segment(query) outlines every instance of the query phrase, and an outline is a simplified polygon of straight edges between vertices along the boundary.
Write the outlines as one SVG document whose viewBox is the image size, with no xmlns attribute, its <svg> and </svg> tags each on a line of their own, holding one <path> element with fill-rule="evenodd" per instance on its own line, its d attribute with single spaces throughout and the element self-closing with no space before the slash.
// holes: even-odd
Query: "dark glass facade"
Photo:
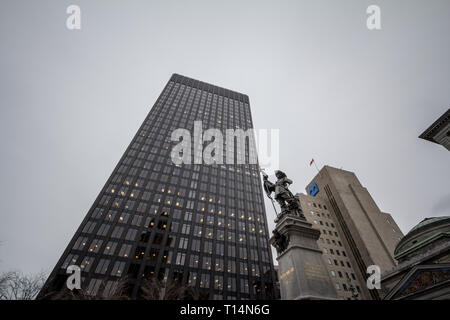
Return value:
<svg viewBox="0 0 450 320">
<path fill-rule="evenodd" d="M 82 271 L 82 287 L 93 295 L 106 296 L 115 290 L 116 281 L 126 275 L 130 285 L 129 293 L 134 298 L 139 297 L 139 288 L 143 279 L 155 278 L 165 282 L 193 286 L 211 299 L 274 299 L 274 272 L 258 164 L 187 164 L 175 165 L 171 160 L 171 149 L 177 143 L 170 140 L 172 131 L 178 128 L 193 130 L 195 121 L 203 121 L 203 129 L 216 128 L 222 131 L 239 128 L 245 130 L 253 127 L 248 96 L 186 77 L 174 74 L 167 84 L 64 252 L 41 292 L 41 296 L 52 290 L 58 290 L 64 286 L 67 278 L 66 269 L 68 265 L 79 265 Z"/>
</svg>

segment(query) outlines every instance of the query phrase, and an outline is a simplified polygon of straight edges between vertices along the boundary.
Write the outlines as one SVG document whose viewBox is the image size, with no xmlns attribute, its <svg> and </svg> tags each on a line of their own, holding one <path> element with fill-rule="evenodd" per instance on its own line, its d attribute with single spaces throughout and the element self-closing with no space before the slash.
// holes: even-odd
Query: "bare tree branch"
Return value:
<svg viewBox="0 0 450 320">
<path fill-rule="evenodd" d="M 19 271 L 11 271 L 0 274 L 0 300 L 31 300 L 35 298 L 39 291 L 42 287 L 46 279 L 46 275 L 42 272 L 35 274 L 25 275 Z"/>
</svg>

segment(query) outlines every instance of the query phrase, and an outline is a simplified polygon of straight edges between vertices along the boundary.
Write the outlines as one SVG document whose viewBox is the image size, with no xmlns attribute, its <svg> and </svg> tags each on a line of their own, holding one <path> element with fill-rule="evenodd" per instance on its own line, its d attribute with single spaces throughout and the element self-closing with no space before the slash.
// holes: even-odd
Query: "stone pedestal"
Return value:
<svg viewBox="0 0 450 320">
<path fill-rule="evenodd" d="M 339 299 L 322 257 L 322 253 L 317 244 L 320 235 L 320 231 L 312 228 L 312 224 L 296 216 L 286 215 L 278 222 L 275 229 L 280 235 L 288 237 L 288 245 L 284 251 L 278 253 L 279 277 L 281 296 L 281 300 L 304 300 L 323 299 L 332 300 Z M 270 243 L 275 246 L 275 237 L 271 237 Z"/>
</svg>

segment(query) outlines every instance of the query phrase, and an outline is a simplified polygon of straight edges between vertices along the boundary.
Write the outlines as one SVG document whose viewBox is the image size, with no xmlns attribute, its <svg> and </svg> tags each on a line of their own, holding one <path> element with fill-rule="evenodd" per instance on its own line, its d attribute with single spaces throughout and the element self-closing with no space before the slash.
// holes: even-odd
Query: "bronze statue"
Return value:
<svg viewBox="0 0 450 320">
<path fill-rule="evenodd" d="M 289 241 L 288 237 L 284 235 L 281 235 L 276 229 L 271 233 L 273 233 L 275 242 L 274 241 L 274 246 L 277 250 L 279 254 L 283 252 L 288 247 Z"/>
<path fill-rule="evenodd" d="M 278 170 L 274 172 L 277 178 L 277 182 L 273 183 L 268 180 L 268 176 L 263 170 L 264 189 L 268 197 L 272 200 L 271 193 L 274 192 L 275 194 L 275 199 L 280 206 L 281 210 L 280 214 L 277 213 L 277 217 L 274 222 L 276 223 L 286 214 L 290 214 L 299 216 L 301 218 L 305 219 L 302 211 L 300 205 L 298 198 L 293 195 L 287 187 L 294 182 L 288 178 L 284 172 Z"/>
</svg>

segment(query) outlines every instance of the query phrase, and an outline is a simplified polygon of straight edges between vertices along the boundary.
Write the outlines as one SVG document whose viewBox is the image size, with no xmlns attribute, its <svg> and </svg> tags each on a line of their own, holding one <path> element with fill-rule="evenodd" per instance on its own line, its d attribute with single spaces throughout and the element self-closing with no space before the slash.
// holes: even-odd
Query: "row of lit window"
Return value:
<svg viewBox="0 0 450 320">
<path fill-rule="evenodd" d="M 179 177 L 191 180 L 205 182 L 214 185 L 220 185 L 239 182 L 243 184 L 243 186 L 252 186 L 253 188 L 261 185 L 258 173 L 245 168 L 245 164 L 236 164 L 244 169 L 238 169 L 233 166 L 227 166 L 224 164 L 219 164 L 212 168 L 211 172 L 205 167 L 203 171 L 199 172 L 191 171 L 186 168 L 181 169 L 179 165 L 164 164 L 168 158 L 160 157 L 155 157 L 153 161 L 143 157 L 139 159 L 139 157 L 132 163 L 125 163 L 126 159 L 125 160 L 118 169 L 118 173 L 124 173 L 129 169 L 128 175 L 131 177 L 140 177 L 145 178 L 155 173 L 159 173 L 161 172 L 172 179 L 177 178 L 180 182 Z M 129 186 L 130 182 L 126 179 L 123 185 Z M 152 166 L 146 164 L 151 162 Z M 140 187 L 137 183 L 135 187 Z M 220 169 L 217 173 L 216 171 Z"/>
<path fill-rule="evenodd" d="M 185 207 L 189 209 L 192 209 L 194 205 L 194 198 L 189 195 L 189 197 L 183 197 L 179 191 L 175 196 L 171 192 L 166 195 L 157 193 L 153 195 L 152 201 L 160 204 L 173 205 L 177 207 Z M 138 199 L 148 202 L 147 198 L 152 197 L 147 191 L 143 193 L 140 199 L 136 197 L 136 193 L 140 192 L 133 189 L 128 200 L 123 197 L 104 195 L 100 201 L 102 205 L 106 206 L 110 203 L 117 208 L 121 206 L 122 202 L 125 202 L 124 209 L 131 209 Z M 245 202 L 249 210 L 254 210 L 255 207 L 259 209 L 260 205 L 259 199 L 252 200 L 251 197 L 245 196 L 249 193 L 244 194 L 243 189 L 238 191 L 237 198 L 228 197 L 228 202 L 230 206 L 236 206 L 236 202 L 239 207 L 245 208 Z M 213 213 L 216 211 L 221 211 L 218 213 L 222 213 L 223 207 L 221 209 L 222 202 L 219 197 L 218 202 L 210 201 L 208 202 L 205 197 L 201 197 L 197 204 L 197 208 L 202 211 L 209 211 Z M 211 186 L 205 185 L 199 189 L 202 190 L 206 190 L 211 191 Z M 114 194 L 116 192 L 113 185 L 110 190 L 110 193 Z M 119 194 L 126 194 L 127 189 L 120 191 Z M 209 205 L 207 210 L 205 206 L 206 202 Z M 185 198 L 193 200 L 186 200 L 186 205 L 185 202 Z M 258 199 L 259 197 L 253 197 Z"/>
<path fill-rule="evenodd" d="M 213 239 L 213 235 L 217 241 L 222 241 L 226 239 L 231 243 L 235 243 L 236 237 L 236 232 L 228 230 L 227 233 L 227 237 L 225 237 L 225 230 L 221 229 L 217 229 L 214 233 L 213 228 L 206 227 L 204 229 L 202 226 L 194 224 L 192 229 L 190 224 L 181 224 L 177 222 L 171 222 L 170 233 L 169 238 L 176 238 L 175 234 L 187 235 L 191 234 L 191 228 L 193 231 L 193 236 L 209 239 Z M 267 248 L 267 241 L 261 229 L 260 230 L 261 238 L 251 234 L 249 235 L 250 245 L 255 247 L 258 239 L 259 239 L 261 247 Z M 125 240 L 135 241 L 139 230 L 134 228 L 129 228 L 126 233 Z M 92 234 L 96 224 L 96 222 L 88 221 L 82 230 L 82 234 Z M 124 233 L 125 229 L 124 227 L 116 226 L 111 234 L 111 238 L 115 238 L 120 239 Z M 109 230 L 111 225 L 102 223 L 96 233 L 99 236 L 107 236 Z M 150 236 L 149 231 L 145 232 L 145 230 L 141 234 L 140 241 L 144 242 L 148 242 Z M 238 242 L 245 243 L 247 242 L 247 235 L 242 232 L 238 232 Z M 157 224 L 157 229 L 164 231 L 167 227 L 165 220 L 159 220 Z M 163 235 L 160 233 L 156 233 L 153 242 L 155 243 L 157 239 L 162 240 Z M 80 243 L 77 241 L 75 245 L 75 249 L 81 250 Z M 151 228 L 156 225 L 154 221 L 152 221 L 148 224 L 150 229 Z M 255 232 L 255 229 L 250 229 L 249 232 Z M 85 237 L 80 237 L 77 239 L 88 239 Z M 83 247 L 85 244 L 83 240 Z"/>
<path fill-rule="evenodd" d="M 254 223 L 250 216 L 246 221 L 245 216 L 241 216 L 240 220 L 237 220 L 237 230 L 236 227 L 236 221 L 233 214 L 229 217 L 225 217 L 210 215 L 206 215 L 206 217 L 202 214 L 197 213 L 195 216 L 195 222 L 199 225 L 213 226 L 217 225 L 218 228 L 227 228 L 232 230 L 247 231 L 254 233 L 264 234 L 264 223 L 261 222 L 259 216 Z M 151 228 L 155 225 L 155 220 L 158 213 L 157 208 L 154 212 L 154 217 L 137 214 L 132 214 L 131 226 Z M 182 212 L 176 209 L 173 214 L 172 213 L 173 219 L 171 226 L 171 231 L 178 232 L 179 221 L 183 220 L 187 222 L 192 221 L 192 212 L 186 212 L 182 217 Z M 112 210 L 107 211 L 101 208 L 95 208 L 92 217 L 94 219 L 102 219 L 102 220 L 114 222 L 118 211 Z M 119 215 L 118 223 L 126 224 L 131 216 L 131 214 L 125 212 Z M 94 230 L 96 222 L 91 220 L 89 225 L 85 225 L 82 232 L 90 233 Z M 101 228 L 102 231 L 98 231 L 100 236 L 101 235 L 105 236 L 111 224 L 103 224 Z M 188 234 L 192 224 L 185 223 L 182 230 L 185 230 L 184 234 Z M 167 211 L 163 211 L 161 214 L 162 217 L 169 216 Z M 163 226 L 158 224 L 158 229 L 166 229 L 167 223 Z"/>
</svg>

